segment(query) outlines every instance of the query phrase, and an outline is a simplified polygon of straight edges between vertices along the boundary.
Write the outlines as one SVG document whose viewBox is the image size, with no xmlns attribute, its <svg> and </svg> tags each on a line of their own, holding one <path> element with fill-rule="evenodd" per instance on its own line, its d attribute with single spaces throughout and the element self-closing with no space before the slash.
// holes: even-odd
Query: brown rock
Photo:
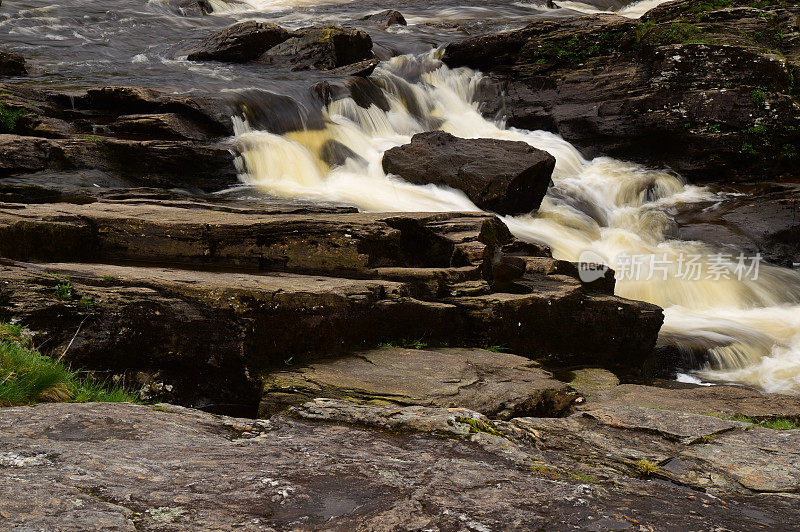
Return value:
<svg viewBox="0 0 800 532">
<path fill-rule="evenodd" d="M 383 30 L 393 25 L 399 25 L 406 26 L 407 23 L 403 15 L 398 10 L 385 10 L 383 11 L 364 16 L 359 20 L 379 25 Z"/>
<path fill-rule="evenodd" d="M 0 76 L 23 76 L 28 73 L 25 59 L 18 54 L 3 50 L 0 50 Z"/>
</svg>

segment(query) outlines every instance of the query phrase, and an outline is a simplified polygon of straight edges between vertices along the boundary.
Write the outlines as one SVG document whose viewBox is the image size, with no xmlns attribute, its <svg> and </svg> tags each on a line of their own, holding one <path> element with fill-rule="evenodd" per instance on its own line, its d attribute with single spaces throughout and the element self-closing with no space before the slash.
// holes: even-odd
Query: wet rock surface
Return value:
<svg viewBox="0 0 800 532">
<path fill-rule="evenodd" d="M 735 255 L 742 251 L 752 254 L 760 253 L 764 260 L 781 266 L 792 267 L 800 263 L 800 186 L 790 183 L 771 183 L 725 188 L 722 202 L 717 205 L 704 205 L 703 209 L 695 209 L 681 214 L 676 220 L 677 226 L 676 236 L 684 240 L 696 240 L 715 245 L 722 245 Z"/>
<path fill-rule="evenodd" d="M 294 70 L 303 70 L 313 68 L 324 70 L 329 70 L 364 61 L 373 58 L 371 37 L 366 32 L 359 30 L 337 26 L 318 27 L 306 28 L 299 30 L 297 35 L 266 51 L 259 60 L 268 64 L 279 65 L 288 65 Z"/>
<path fill-rule="evenodd" d="M 709 441 L 688 446 L 649 432 L 646 423 L 622 428 L 581 415 L 565 419 L 526 418 L 497 424 L 470 410 L 360 405 L 319 399 L 295 410 L 292 417 L 276 416 L 267 421 L 220 417 L 169 405 L 139 406 L 121 404 L 49 405 L 0 409 L 0 437 L 4 450 L 0 460 L 0 481 L 5 493 L 1 508 L 4 525 L 36 528 L 60 527 L 66 530 L 98 528 L 122 530 L 178 530 L 197 527 L 224 529 L 386 529 L 453 528 L 553 529 L 720 528 L 741 529 L 778 528 L 797 519 L 795 484 L 790 468 L 772 475 L 790 455 L 798 431 L 771 431 L 735 427 Z M 666 461 L 655 478 L 640 478 L 630 464 L 638 455 Z M 746 465 L 736 463 L 732 450 L 750 461 L 771 458 L 762 480 L 748 477 Z M 690 489 L 680 484 L 702 484 L 710 493 Z M 756 493 L 753 489 L 772 488 L 775 494 Z"/>
<path fill-rule="evenodd" d="M 27 68 L 25 59 L 21 55 L 4 50 L 0 50 L 0 76 L 21 76 L 27 74 Z"/>
<path fill-rule="evenodd" d="M 523 143 L 490 139 L 461 139 L 442 131 L 415 134 L 409 144 L 390 149 L 383 155 L 383 169 L 415 184 L 430 184 L 443 185 L 463 191 L 478 207 L 503 214 L 513 214 L 528 213 L 538 208 L 547 191 L 556 159 L 548 153 Z"/>
<path fill-rule="evenodd" d="M 215 98 L 178 96 L 154 89 L 110 86 L 69 93 L 40 91 L 16 85 L 5 85 L 0 95 L 5 117 L 0 127 L 0 179 L 41 172 L 93 172 L 126 186 L 176 187 L 206 191 L 222 190 L 238 182 L 235 160 L 228 138 L 232 133 L 231 115 L 236 113 L 236 105 L 223 95 Z"/>
<path fill-rule="evenodd" d="M 293 36 L 292 32 L 275 24 L 251 21 L 238 23 L 208 37 L 195 48 L 189 52 L 187 59 L 191 61 L 205 61 L 209 60 L 239 62 L 255 60 L 268 50 Z"/>
<path fill-rule="evenodd" d="M 777 2 L 756 6 L 737 1 L 701 5 L 688 0 L 663 4 L 636 21 L 613 15 L 596 15 L 537 21 L 517 31 L 475 37 L 447 45 L 443 60 L 450 66 L 469 66 L 491 72 L 497 96 L 485 112 L 507 116 L 509 126 L 555 131 L 590 156 L 608 155 L 674 169 L 690 179 L 705 181 L 764 179 L 791 172 L 797 158 L 799 107 L 793 90 L 798 54 L 797 6 Z"/>
</svg>

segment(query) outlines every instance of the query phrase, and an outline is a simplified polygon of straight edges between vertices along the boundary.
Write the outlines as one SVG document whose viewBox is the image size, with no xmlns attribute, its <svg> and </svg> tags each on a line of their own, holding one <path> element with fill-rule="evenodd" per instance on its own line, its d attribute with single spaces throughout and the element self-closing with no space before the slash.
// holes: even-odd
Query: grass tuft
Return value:
<svg viewBox="0 0 800 532">
<path fill-rule="evenodd" d="M 660 467 L 656 464 L 646 459 L 642 459 L 633 464 L 638 474 L 646 478 L 652 476 L 660 471 Z"/>
<path fill-rule="evenodd" d="M 109 386 L 92 378 L 82 378 L 62 363 L 51 358 L 28 346 L 24 329 L 19 326 L 0 322 L 0 406 L 26 405 L 42 402 L 135 402 L 139 399 L 136 394 L 118 385 Z"/>
</svg>

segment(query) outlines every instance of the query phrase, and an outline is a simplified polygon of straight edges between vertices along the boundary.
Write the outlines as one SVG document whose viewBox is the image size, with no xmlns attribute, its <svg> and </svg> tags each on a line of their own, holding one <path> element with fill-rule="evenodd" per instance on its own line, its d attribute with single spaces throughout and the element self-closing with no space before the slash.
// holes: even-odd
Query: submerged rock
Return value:
<svg viewBox="0 0 800 532">
<path fill-rule="evenodd" d="M 383 156 L 383 170 L 415 184 L 434 184 L 462 190 L 478 207 L 503 214 L 516 214 L 532 212 L 538 208 L 547 191 L 555 163 L 554 157 L 525 143 L 490 139 L 461 139 L 442 131 L 415 134 L 410 144 L 388 150 Z"/>
<path fill-rule="evenodd" d="M 487 113 L 506 116 L 510 126 L 555 131 L 590 156 L 607 155 L 649 164 L 669 167 L 694 180 L 763 178 L 793 172 L 799 158 L 795 147 L 800 144 L 800 108 L 796 96 L 800 36 L 796 22 L 798 7 L 778 2 L 763 2 L 757 7 L 743 0 L 699 4 L 692 0 L 664 3 L 636 21 L 613 15 L 595 15 L 536 21 L 520 30 L 471 38 L 448 45 L 442 60 L 451 67 L 468 66 L 490 72 L 496 95 L 484 108 Z"/>
<path fill-rule="evenodd" d="M 198 61 L 211 60 L 233 62 L 244 62 L 255 60 L 272 47 L 281 43 L 293 36 L 291 32 L 275 24 L 251 21 L 247 21 L 235 24 L 208 37 L 188 53 L 187 59 L 191 61 Z"/>
<path fill-rule="evenodd" d="M 567 385 L 554 379 L 534 362 L 515 355 L 478 349 L 459 349 L 451 348 L 431 350 L 387 347 L 328 361 L 324 361 L 269 375 L 259 409 L 260 417 L 282 412 L 289 406 L 300 405 L 316 397 L 340 398 L 360 403 L 435 406 L 472 409 L 490 417 L 505 419 L 521 416 L 556 416 L 565 412 L 577 396 Z"/>
<path fill-rule="evenodd" d="M 328 70 L 363 61 L 373 58 L 371 38 L 366 32 L 359 30 L 337 26 L 326 26 L 307 28 L 298 30 L 297 35 L 270 49 L 260 57 L 260 61 L 270 64 L 283 65 L 288 65 L 297 70 L 313 68 Z"/>
<path fill-rule="evenodd" d="M 385 29 L 393 25 L 399 25 L 406 26 L 407 24 L 403 14 L 396 10 L 385 10 L 383 11 L 364 16 L 359 20 L 365 21 L 379 25 L 381 28 Z"/>
<path fill-rule="evenodd" d="M 27 74 L 27 68 L 25 59 L 21 55 L 0 49 L 0 76 L 22 76 Z"/>
<path fill-rule="evenodd" d="M 168 5 L 174 9 L 177 9 L 182 15 L 191 17 L 207 15 L 213 13 L 213 5 L 207 0 L 168 0 Z"/>
</svg>

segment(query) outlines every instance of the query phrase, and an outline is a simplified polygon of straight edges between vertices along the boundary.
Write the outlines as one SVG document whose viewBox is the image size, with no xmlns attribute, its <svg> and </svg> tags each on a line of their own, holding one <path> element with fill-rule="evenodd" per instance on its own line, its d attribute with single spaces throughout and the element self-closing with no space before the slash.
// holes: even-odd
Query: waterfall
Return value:
<svg viewBox="0 0 800 532">
<path fill-rule="evenodd" d="M 706 380 L 745 383 L 773 392 L 800 393 L 800 273 L 755 262 L 740 263 L 704 243 L 669 240 L 665 235 L 679 206 L 718 198 L 710 190 L 686 184 L 673 174 L 606 157 L 587 161 L 572 145 L 553 133 L 514 129 L 484 118 L 475 99 L 482 76 L 466 68 L 448 69 L 433 53 L 422 56 L 399 56 L 381 64 L 368 80 L 351 85 L 348 94 L 325 105 L 314 124 L 279 134 L 258 129 L 248 111 L 234 119 L 243 182 L 280 197 L 342 202 L 373 211 L 479 211 L 460 191 L 433 186 L 414 186 L 382 171 L 381 158 L 386 149 L 409 142 L 413 134 L 437 128 L 463 138 L 489 138 L 522 141 L 552 154 L 557 159 L 552 186 L 539 211 L 530 215 L 502 218 L 517 237 L 550 245 L 556 258 L 576 261 L 587 255 L 598 256 L 618 272 L 617 295 L 656 303 L 666 310 L 660 341 L 688 350 L 703 350 L 708 363 L 696 373 Z M 628 257 L 642 258 L 640 275 L 620 276 Z M 699 279 L 688 278 L 681 271 L 688 256 Z M 737 268 L 747 267 L 750 277 L 737 276 Z M 331 161 L 331 151 L 339 154 L 338 161 Z"/>
</svg>

